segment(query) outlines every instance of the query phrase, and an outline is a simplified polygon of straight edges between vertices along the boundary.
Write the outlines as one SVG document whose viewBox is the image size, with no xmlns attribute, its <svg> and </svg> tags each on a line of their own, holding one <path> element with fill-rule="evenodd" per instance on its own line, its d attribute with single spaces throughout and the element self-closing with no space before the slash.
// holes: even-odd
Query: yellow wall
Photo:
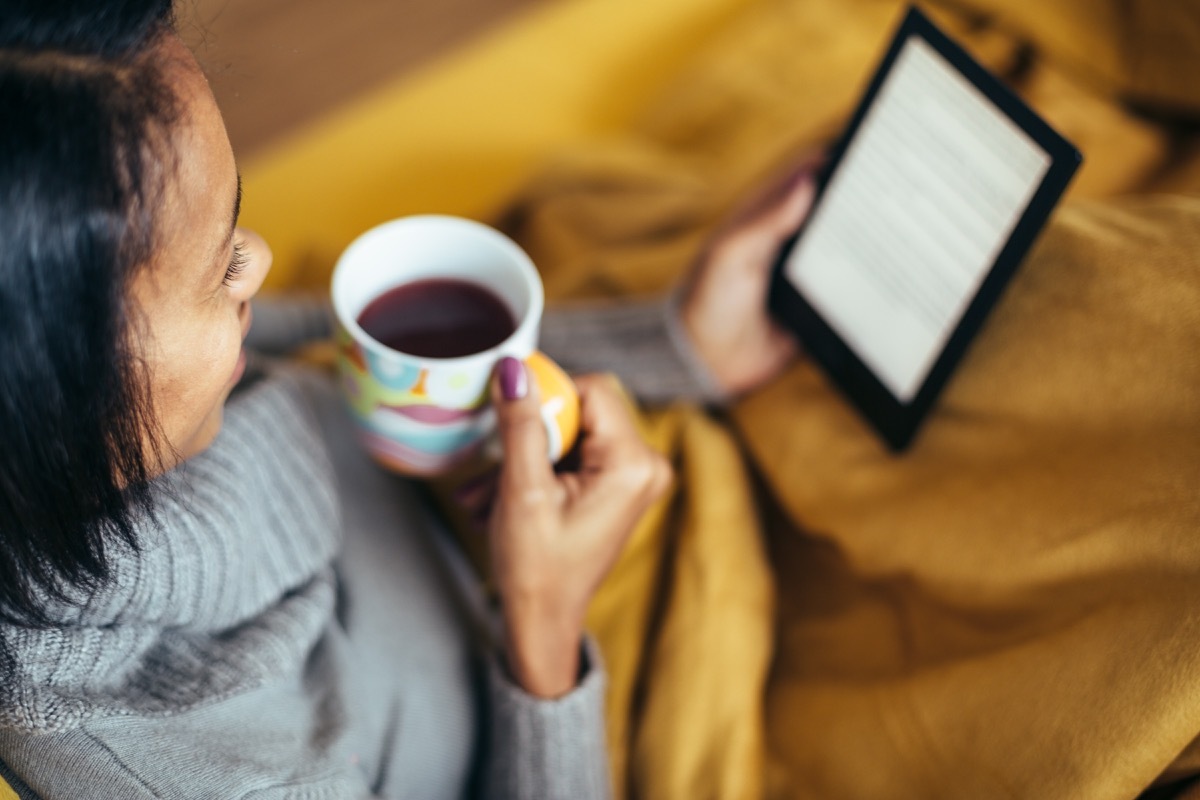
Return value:
<svg viewBox="0 0 1200 800">
<path fill-rule="evenodd" d="M 417 213 L 450 213 L 481 219 L 494 211 L 542 158 L 559 147 L 618 130 L 686 60 L 698 43 L 716 31 L 751 0 L 569 0 L 545 5 L 415 74 L 386 85 L 304 130 L 242 166 L 246 193 L 243 221 L 263 234 L 275 250 L 276 266 L 267 287 L 324 286 L 336 256 L 361 231 L 388 218 Z"/>
</svg>

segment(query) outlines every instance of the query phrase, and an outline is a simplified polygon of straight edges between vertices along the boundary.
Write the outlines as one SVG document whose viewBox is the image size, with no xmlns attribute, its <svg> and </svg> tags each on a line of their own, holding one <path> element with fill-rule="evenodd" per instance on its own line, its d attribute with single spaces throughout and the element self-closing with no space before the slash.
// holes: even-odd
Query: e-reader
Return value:
<svg viewBox="0 0 1200 800">
<path fill-rule="evenodd" d="M 783 246 L 773 272 L 768 303 L 772 315 L 798 336 L 806 353 L 813 358 L 893 450 L 905 449 L 1082 161 L 1079 151 L 931 22 L 918 8 L 909 9 L 844 133 L 818 177 L 817 199 L 803 226 Z"/>
</svg>

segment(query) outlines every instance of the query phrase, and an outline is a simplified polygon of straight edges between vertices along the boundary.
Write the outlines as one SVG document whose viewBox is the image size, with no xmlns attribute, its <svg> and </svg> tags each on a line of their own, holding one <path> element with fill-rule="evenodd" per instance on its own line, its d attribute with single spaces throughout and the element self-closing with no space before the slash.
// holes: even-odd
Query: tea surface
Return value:
<svg viewBox="0 0 1200 800">
<path fill-rule="evenodd" d="M 368 335 L 391 349 L 419 357 L 436 358 L 453 358 L 481 352 L 500 344 L 516 330 L 516 319 L 504 301 L 483 286 L 464 280 L 439 278 L 416 281 L 394 288 L 372 301 L 358 317 L 358 323 Z"/>
</svg>

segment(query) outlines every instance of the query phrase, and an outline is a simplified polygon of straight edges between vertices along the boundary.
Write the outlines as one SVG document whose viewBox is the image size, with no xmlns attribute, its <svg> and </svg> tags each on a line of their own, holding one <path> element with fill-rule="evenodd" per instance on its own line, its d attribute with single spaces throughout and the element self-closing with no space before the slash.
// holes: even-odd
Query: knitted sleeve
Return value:
<svg viewBox="0 0 1200 800">
<path fill-rule="evenodd" d="M 600 800 L 611 796 L 603 705 L 606 679 L 594 643 L 588 639 L 585 643 L 582 677 L 576 688 L 565 696 L 551 700 L 536 698 L 517 687 L 496 658 L 490 660 L 488 670 L 489 720 L 484 768 L 484 800 Z"/>
<path fill-rule="evenodd" d="M 706 366 L 695 352 L 679 318 L 677 295 L 664 298 L 560 306 L 547 309 L 543 317 L 540 342 L 544 352 L 570 373 L 607 372 L 615 373 L 636 397 L 649 402 L 667 402 L 678 398 L 718 405 L 728 399 Z"/>
</svg>

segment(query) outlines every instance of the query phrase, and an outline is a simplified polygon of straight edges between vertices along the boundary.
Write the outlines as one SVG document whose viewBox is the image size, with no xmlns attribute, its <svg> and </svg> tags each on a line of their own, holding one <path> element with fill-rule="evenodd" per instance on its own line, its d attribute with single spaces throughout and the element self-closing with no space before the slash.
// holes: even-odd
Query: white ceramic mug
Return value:
<svg viewBox="0 0 1200 800">
<path fill-rule="evenodd" d="M 495 429 L 495 415 L 490 407 L 488 385 L 496 363 L 507 355 L 523 360 L 538 387 L 553 461 L 562 456 L 573 444 L 579 424 L 578 398 L 573 385 L 562 370 L 535 349 L 545 300 L 540 276 L 527 254 L 506 236 L 481 223 L 454 217 L 429 215 L 396 219 L 369 230 L 354 241 L 340 257 L 332 278 L 332 300 L 337 321 L 338 362 L 344 395 L 355 418 L 365 447 L 380 464 L 404 474 L 430 476 L 443 473 L 479 454 Z M 401 352 L 374 340 L 359 324 L 359 317 L 371 302 L 399 286 L 426 279 L 457 279 L 483 286 L 507 305 L 518 325 L 511 335 L 490 349 L 454 358 L 428 358 Z"/>
</svg>

